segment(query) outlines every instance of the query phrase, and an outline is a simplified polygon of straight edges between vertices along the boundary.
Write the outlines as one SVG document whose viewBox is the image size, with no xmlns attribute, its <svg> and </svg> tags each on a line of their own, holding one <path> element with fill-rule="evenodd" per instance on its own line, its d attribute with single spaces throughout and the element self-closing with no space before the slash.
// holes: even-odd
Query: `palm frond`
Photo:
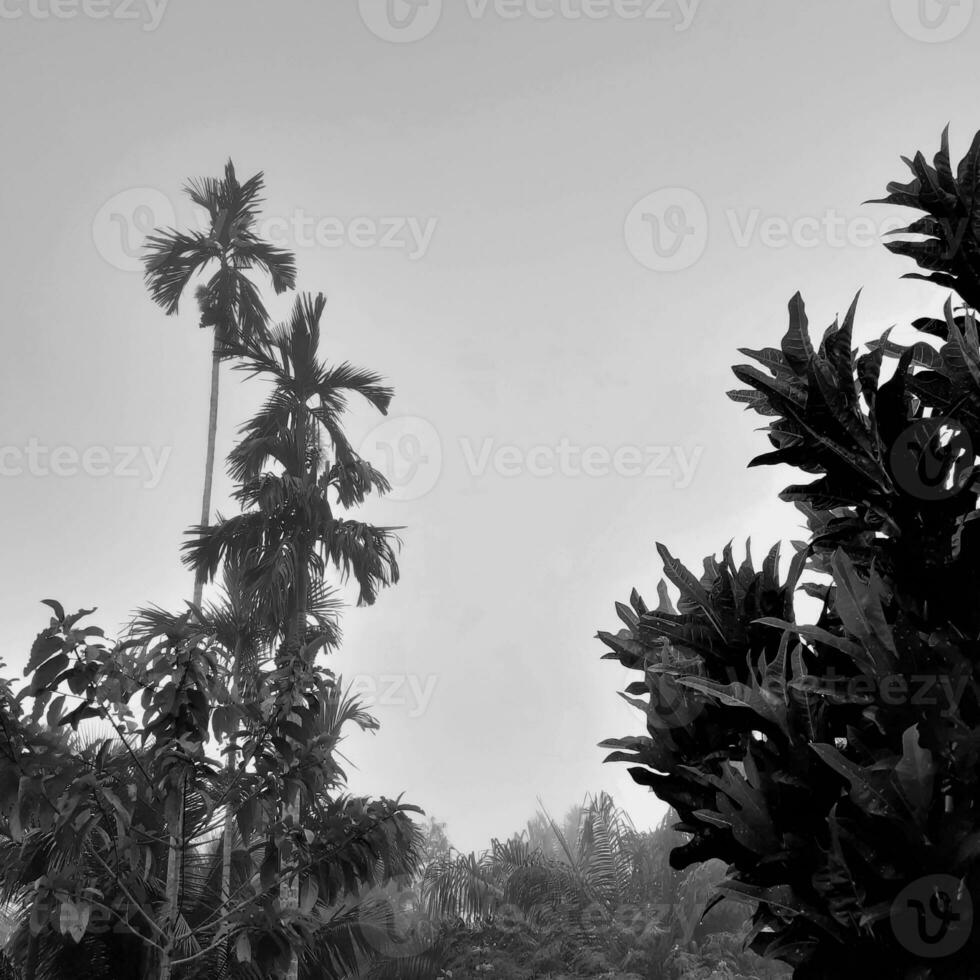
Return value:
<svg viewBox="0 0 980 980">
<path fill-rule="evenodd" d="M 400 575 L 395 552 L 401 542 L 394 533 L 398 528 L 377 527 L 357 521 L 335 522 L 327 548 L 330 560 L 341 572 L 344 577 L 353 576 L 359 587 L 358 605 L 370 605 L 375 602 L 380 588 L 397 583 Z"/>
<path fill-rule="evenodd" d="M 191 279 L 208 263 L 219 258 L 219 253 L 213 242 L 206 236 L 200 233 L 183 233 L 173 229 L 164 229 L 148 237 L 145 244 L 144 264 L 145 268 L 144 279 L 153 300 L 169 314 L 177 314 L 181 297 Z"/>
</svg>

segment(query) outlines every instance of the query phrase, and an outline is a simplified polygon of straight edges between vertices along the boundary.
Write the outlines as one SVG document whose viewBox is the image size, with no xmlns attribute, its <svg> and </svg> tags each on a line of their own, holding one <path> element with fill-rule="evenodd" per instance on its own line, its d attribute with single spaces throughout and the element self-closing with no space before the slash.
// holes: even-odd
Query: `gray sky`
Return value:
<svg viewBox="0 0 980 980">
<path fill-rule="evenodd" d="M 642 718 L 617 697 L 626 673 L 601 657 L 595 630 L 617 628 L 613 607 L 634 585 L 651 597 L 659 575 L 656 539 L 698 570 L 704 554 L 752 534 L 758 555 L 776 538 L 795 536 L 796 512 L 774 498 L 793 474 L 744 466 L 767 446 L 756 419 L 725 399 L 738 347 L 778 344 L 790 295 L 801 289 L 816 333 L 863 287 L 859 337 L 941 308 L 943 293 L 896 277 L 911 266 L 875 243 L 897 214 L 861 203 L 904 174 L 899 153 L 933 152 L 948 120 L 957 160 L 980 122 L 975 112 L 980 24 L 972 3 L 716 0 L 434 0 L 415 11 L 399 0 L 389 21 L 383 0 L 328 2 L 233 0 L 0 0 L 0 77 L 5 119 L 0 254 L 5 300 L 0 494 L 2 657 L 20 672 L 33 634 L 47 622 L 41 597 L 100 609 L 94 620 L 111 629 L 144 602 L 177 607 L 192 585 L 177 556 L 184 529 L 197 520 L 204 454 L 210 335 L 196 328 L 193 305 L 166 319 L 144 292 L 135 249 L 150 224 L 198 221 L 180 189 L 186 176 L 217 174 L 230 154 L 242 176 L 266 171 L 268 233 L 297 252 L 300 288 L 328 293 L 324 355 L 380 370 L 396 387 L 390 422 L 355 413 L 350 432 L 393 475 L 397 494 L 362 511 L 373 522 L 404 525 L 403 580 L 371 609 L 350 611 L 337 668 L 376 696 L 381 732 L 347 741 L 352 790 L 406 796 L 446 822 L 454 844 L 468 850 L 519 828 L 541 800 L 558 815 L 587 792 L 607 788 L 645 826 L 663 811 L 595 746 L 604 737 L 642 732 Z M 219 448 L 222 457 L 259 396 L 256 386 L 224 373 Z"/>
</svg>

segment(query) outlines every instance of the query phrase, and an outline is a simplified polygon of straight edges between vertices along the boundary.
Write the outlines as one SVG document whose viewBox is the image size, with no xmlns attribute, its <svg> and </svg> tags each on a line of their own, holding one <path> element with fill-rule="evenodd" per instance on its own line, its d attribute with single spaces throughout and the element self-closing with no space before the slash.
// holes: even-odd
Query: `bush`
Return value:
<svg viewBox="0 0 980 980">
<path fill-rule="evenodd" d="M 717 858 L 729 867 L 719 893 L 758 902 L 749 939 L 752 950 L 792 965 L 799 980 L 873 975 L 950 980 L 975 976 L 980 939 L 971 935 L 971 894 L 978 894 L 980 754 L 978 476 L 974 447 L 980 444 L 980 342 L 972 306 L 980 297 L 980 133 L 953 175 L 946 134 L 932 167 L 917 153 L 910 184 L 890 184 L 888 201 L 927 212 L 905 230 L 921 240 L 890 242 L 891 250 L 914 257 L 927 272 L 912 274 L 955 290 L 964 305 L 947 300 L 943 316 L 914 320 L 920 339 L 909 345 L 893 343 L 887 334 L 859 352 L 852 343 L 857 300 L 814 348 L 799 293 L 789 303 L 789 325 L 779 347 L 741 351 L 757 363 L 733 369 L 744 387 L 730 396 L 766 418 L 771 449 L 749 465 L 787 463 L 816 478 L 782 492 L 805 516 L 809 531 L 782 574 L 778 545 L 757 568 L 749 554 L 737 563 L 729 545 L 696 576 L 658 544 L 665 575 L 680 593 L 676 609 L 663 581 L 653 610 L 636 593 L 616 607 L 625 629 L 600 635 L 614 659 L 640 674 L 625 695 L 646 714 L 647 733 L 608 741 L 610 760 L 629 761 L 633 778 L 676 808 L 686 841 L 672 851 L 671 864 L 679 869 Z M 821 611 L 815 624 L 796 623 L 793 598 L 799 589 L 820 601 Z M 687 977 L 699 970 L 692 959 L 681 969 Z"/>
</svg>

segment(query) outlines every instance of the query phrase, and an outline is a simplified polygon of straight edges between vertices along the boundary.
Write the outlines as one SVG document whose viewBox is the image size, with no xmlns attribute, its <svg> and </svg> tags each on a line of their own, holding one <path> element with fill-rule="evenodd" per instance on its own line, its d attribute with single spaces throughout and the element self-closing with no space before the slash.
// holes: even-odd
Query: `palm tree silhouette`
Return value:
<svg viewBox="0 0 980 980">
<path fill-rule="evenodd" d="M 371 492 L 388 492 L 388 480 L 353 450 L 341 426 L 348 396 L 355 393 L 385 415 L 393 393 L 377 374 L 344 363 L 328 367 L 318 356 L 325 296 L 298 295 L 290 320 L 258 340 L 246 339 L 224 345 L 225 354 L 240 358 L 237 368 L 272 382 L 266 402 L 242 429 L 242 439 L 229 456 L 229 472 L 239 486 L 236 497 L 244 508 L 241 514 L 197 527 L 185 547 L 185 562 L 196 570 L 197 581 L 212 580 L 221 565 L 239 570 L 241 591 L 250 598 L 252 618 L 278 646 L 277 666 L 285 671 L 304 668 L 324 648 L 336 643 L 336 624 L 331 612 L 331 594 L 322 581 L 328 563 L 358 582 L 360 604 L 373 604 L 380 588 L 398 581 L 395 530 L 335 516 L 334 507 L 348 508 L 362 503 Z M 292 885 L 285 904 L 296 907 L 298 894 Z M 294 955 L 288 976 L 295 980 L 299 963 Z M 289 803 L 286 809 L 295 815 L 297 804 Z"/>
<path fill-rule="evenodd" d="M 196 297 L 200 310 L 200 327 L 214 329 L 206 463 L 202 505 L 202 526 L 210 521 L 221 360 L 228 356 L 225 346 L 239 342 L 249 342 L 265 336 L 268 316 L 256 286 L 245 273 L 259 268 L 267 274 L 277 295 L 295 286 L 296 272 L 294 255 L 259 238 L 254 231 L 265 180 L 261 172 L 240 184 L 230 158 L 222 178 L 192 178 L 184 189 L 194 203 L 209 213 L 208 232 L 181 232 L 172 228 L 156 230 L 146 241 L 145 282 L 154 301 L 169 315 L 176 314 L 182 297 L 192 280 L 213 265 L 217 267 L 208 280 L 197 287 Z M 199 576 L 195 580 L 194 605 L 200 607 L 204 580 Z"/>
</svg>

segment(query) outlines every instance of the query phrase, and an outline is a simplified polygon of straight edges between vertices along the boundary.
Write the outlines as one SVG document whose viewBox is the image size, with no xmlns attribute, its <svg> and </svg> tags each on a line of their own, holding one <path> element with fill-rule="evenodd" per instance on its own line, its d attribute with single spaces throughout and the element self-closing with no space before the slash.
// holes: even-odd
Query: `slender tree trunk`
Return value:
<svg viewBox="0 0 980 980">
<path fill-rule="evenodd" d="M 229 802 L 229 811 L 225 818 L 223 842 L 221 889 L 222 914 L 227 914 L 230 906 L 231 886 L 231 872 L 234 826 L 234 816 L 231 811 Z M 237 757 L 237 743 L 233 736 L 226 764 L 230 779 L 232 779 Z M 229 936 L 228 945 L 229 956 L 231 954 L 231 939 Z"/>
<path fill-rule="evenodd" d="M 293 644 L 291 644 L 291 652 L 293 656 L 298 656 L 304 644 L 306 628 L 308 582 L 307 584 L 307 558 L 304 548 L 299 558 L 300 564 L 297 574 L 296 589 L 297 593 L 296 606 L 296 614 L 293 627 Z M 299 881 L 297 876 L 287 881 L 284 907 L 294 910 L 299 908 Z M 298 956 L 293 952 L 285 980 L 298 980 L 299 976 Z M 287 812 L 296 821 L 299 817 L 300 807 L 298 798 L 295 803 L 289 804 Z"/>
<path fill-rule="evenodd" d="M 308 576 L 308 562 L 310 545 L 304 538 L 299 551 L 296 575 L 293 617 L 289 629 L 290 634 L 287 646 L 291 658 L 299 656 L 304 647 L 306 633 L 309 585 Z M 305 410 L 301 410 L 297 422 L 297 445 L 301 480 L 306 480 L 306 451 L 308 446 L 310 421 L 307 417 Z M 284 907 L 294 910 L 299 908 L 299 881 L 297 875 L 287 883 Z M 285 980 L 299 980 L 299 967 L 297 954 L 293 951 Z M 299 799 L 288 806 L 287 813 L 297 820 L 299 815 Z"/>
<path fill-rule="evenodd" d="M 220 372 L 220 361 L 217 328 L 215 331 L 212 358 L 209 415 L 205 473 L 200 526 L 210 525 L 211 502 L 215 453 Z M 168 939 L 172 944 L 179 908 L 183 869 L 184 803 L 183 790 L 178 825 L 170 839 L 166 886 L 166 901 L 168 932 Z M 168 948 L 161 953 L 158 980 L 172 980 L 172 949 Z M 204 574 L 200 568 L 195 574 L 194 605 L 200 607 L 203 596 Z M 226 826 L 226 840 L 229 834 Z M 230 849 L 227 856 L 230 863 Z"/>
<path fill-rule="evenodd" d="M 186 799 L 186 782 L 182 779 L 181 788 L 181 802 L 178 818 L 178 823 L 169 842 L 166 888 L 165 920 L 166 946 L 160 958 L 159 980 L 171 980 L 173 947 L 177 920 L 180 913 L 180 900 L 183 871 L 183 857 Z"/>
<path fill-rule="evenodd" d="M 222 860 L 221 890 L 222 914 L 227 914 L 230 907 L 231 885 L 231 871 L 233 844 L 234 819 L 230 799 L 224 825 Z M 237 738 L 232 734 L 226 764 L 229 781 L 234 778 L 234 771 L 237 760 Z M 240 680 L 239 664 L 242 654 L 240 637 L 236 642 L 233 666 L 236 675 Z M 237 679 L 234 687 L 240 699 L 244 694 L 242 686 Z M 231 956 L 231 937 L 228 939 L 228 955 Z M 249 684 L 246 689 L 252 690 Z"/>
<path fill-rule="evenodd" d="M 210 393 L 209 421 L 205 473 L 201 518 L 201 526 L 210 525 L 211 506 L 215 453 L 218 405 L 219 397 L 220 359 L 216 329 L 212 358 L 212 367 Z M 198 569 L 195 576 L 194 605 L 200 606 L 203 596 L 204 576 L 203 569 Z"/>
<path fill-rule="evenodd" d="M 172 974 L 172 969 L 171 954 L 169 948 L 160 952 L 159 961 L 159 970 L 158 974 L 159 980 L 171 980 Z"/>
</svg>

